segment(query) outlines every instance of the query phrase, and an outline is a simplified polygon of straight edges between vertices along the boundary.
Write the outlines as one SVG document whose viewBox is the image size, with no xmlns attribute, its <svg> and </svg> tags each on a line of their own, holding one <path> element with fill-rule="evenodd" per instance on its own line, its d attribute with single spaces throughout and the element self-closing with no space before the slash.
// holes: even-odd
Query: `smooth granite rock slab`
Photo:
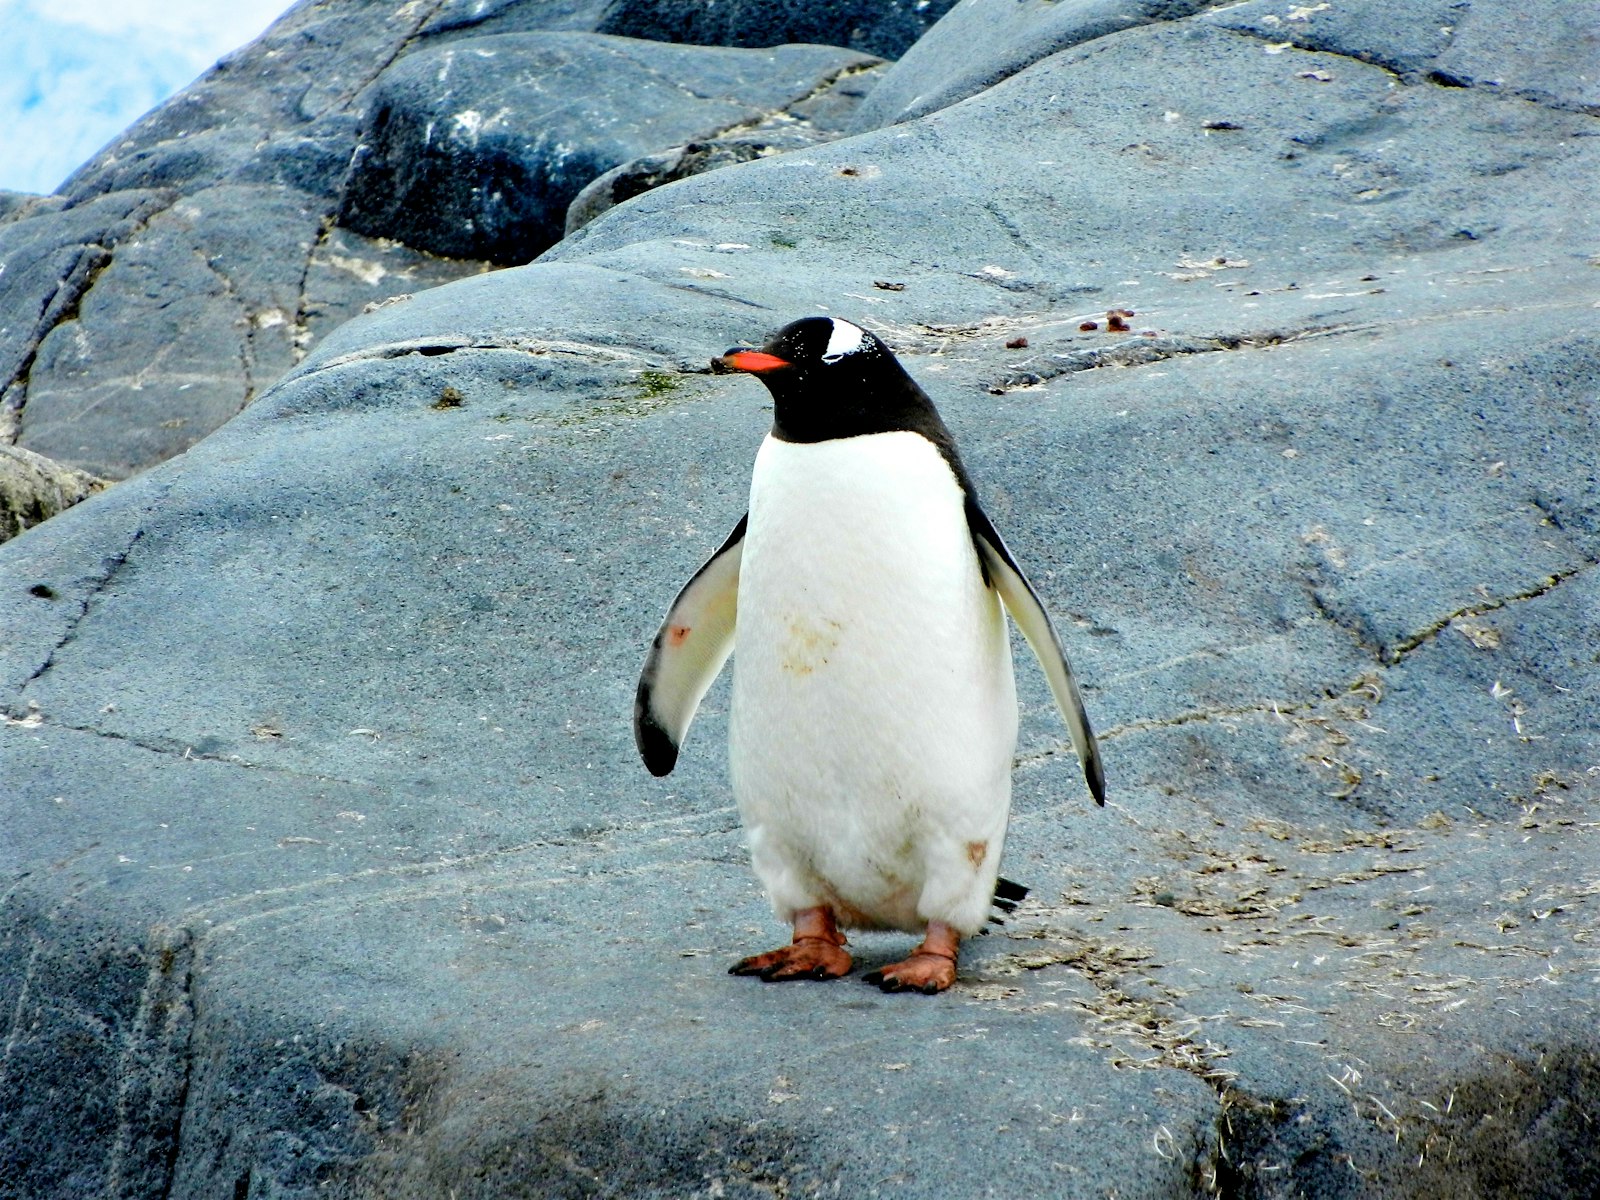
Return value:
<svg viewBox="0 0 1600 1200">
<path fill-rule="evenodd" d="M 1389 281 L 1362 277 L 1415 269 L 1415 257 L 1475 243 L 1479 262 L 1461 258 L 1462 270 L 1522 269 L 1551 264 L 1563 275 L 1595 281 L 1582 245 L 1594 222 L 1579 199 L 1596 160 L 1586 118 L 1469 89 L 1400 84 L 1382 68 L 1292 49 L 1266 56 L 1257 40 L 1191 24 L 1146 27 L 1062 52 L 979 96 L 914 124 L 740 167 L 732 177 L 686 181 L 630 201 L 626 223 L 605 215 L 554 252 L 663 277 L 706 270 L 707 287 L 735 289 L 777 312 L 796 298 L 871 313 L 890 324 L 951 309 L 999 315 L 1064 305 L 1077 295 L 1086 316 L 1120 304 L 1138 310 L 1151 287 L 1251 283 L 1262 293 L 1293 288 L 1321 315 L 1348 308 Z M 898 232 L 922 212 L 928 194 L 941 196 L 940 237 L 910 243 Z M 811 291 L 802 263 L 827 257 L 830 292 Z M 1517 161 L 1517 205 L 1506 203 L 1505 162 Z M 874 288 L 879 281 L 908 283 L 904 292 Z M 714 186 L 721 203 L 699 201 Z M 1327 68 L 1328 82 L 1306 75 Z"/>
<path fill-rule="evenodd" d="M 372 90 L 338 221 L 357 232 L 390 237 L 439 255 L 512 264 L 526 262 L 563 237 L 568 206 L 583 187 L 604 172 L 648 152 L 760 122 L 826 88 L 841 73 L 871 65 L 876 60 L 833 47 L 790 45 L 762 51 L 670 44 L 589 34 L 535 33 L 462 40 L 408 54 L 381 76 Z"/>
<path fill-rule="evenodd" d="M 744 863 L 719 766 L 724 703 L 714 691 L 677 777 L 645 782 L 628 753 L 625 718 L 634 662 L 664 597 L 731 522 L 763 414 L 741 381 L 672 374 L 749 324 L 735 308 L 586 267 L 549 264 L 419 294 L 341 329 L 288 383 L 182 460 L 118 489 L 140 526 L 55 644 L 5 731 L 8 775 L 31 780 L 27 823 L 100 912 L 155 910 L 123 990 L 95 1002 L 67 971 L 55 1012 L 126 1005 L 102 1072 L 168 1100 L 103 1122 L 109 1141 L 146 1147 L 172 1135 L 173 1072 L 192 1055 L 175 1195 L 243 1179 L 258 1194 L 439 1194 L 669 1194 L 721 1182 L 737 1196 L 777 1179 L 903 1194 L 973 1194 L 964 1162 L 1013 1189 L 1048 1187 L 1041 1164 L 1093 1190 L 1121 1178 L 1130 1195 L 1186 1195 L 1194 1177 L 1350 1188 L 1351 1162 L 1380 1184 L 1416 1153 L 1438 1156 L 1507 1104 L 1482 1073 L 1532 1071 L 1537 1044 L 1493 1021 L 1506 989 L 1582 984 L 1591 975 L 1593 788 L 1581 774 L 1545 784 L 1554 820 L 1533 854 L 1519 797 L 1446 781 L 1391 827 L 1326 759 L 1353 754 L 1351 734 L 1406 756 L 1465 662 L 1520 654 L 1521 628 L 1566 629 L 1594 573 L 1486 615 L 1503 639 L 1489 650 L 1445 629 L 1390 666 L 1305 611 L 1307 665 L 1381 677 L 1320 708 L 1162 712 L 1160 697 L 1206 694 L 1159 615 L 1213 627 L 1219 661 L 1236 641 L 1225 588 L 1147 598 L 1137 637 L 1084 637 L 1129 603 L 1121 571 L 1062 572 L 1051 479 L 1117 508 L 1116 479 L 1207 439 L 1182 420 L 1110 458 L 1091 424 L 1069 469 L 1039 470 L 1044 430 L 1119 409 L 1099 389 L 1192 415 L 1194 394 L 1245 393 L 1262 357 L 1316 354 L 1324 339 L 1081 371 L 991 397 L 1006 328 L 969 347 L 971 387 L 939 386 L 943 352 L 906 356 L 935 385 L 993 509 L 1057 613 L 1079 614 L 1072 639 L 1119 791 L 1107 813 L 1092 811 L 1054 729 L 1039 740 L 1048 698 L 1025 666 L 1029 730 L 1007 870 L 1033 884 L 1041 903 L 970 949 L 959 992 L 906 1013 L 870 991 L 766 988 L 722 975 L 723 961 L 775 936 Z M 1273 1032 L 1308 999 L 1301 933 L 1355 940 L 1315 986 L 1337 989 L 1333 1029 L 1298 1049 Z M 1135 565 L 1157 558 L 1171 523 L 1097 521 L 1088 551 Z M 32 579 L 60 537 L 107 528 L 89 505 L 14 544 L 7 577 Z M 1516 1155 L 1572 1145 L 1523 1085 L 1525 1124 L 1494 1142 Z M 1364 1034 L 1367 997 L 1387 1019 L 1437 1022 L 1433 1057 Z M 1507 969 L 1483 902 L 1524 887 L 1509 916 L 1529 928 Z M 811 1058 L 763 1061 L 761 1050 L 838 1004 Z M 1472 971 L 1494 963 L 1495 991 L 1462 1008 L 1453 941 L 1472 939 Z M 1538 1035 L 1584 1078 L 1582 1005 Z M 1249 455 L 1169 478 L 1175 496 L 1256 468 Z M 981 1103 L 995 1134 L 954 1150 L 944 1124 Z M 76 903 L 29 924 L 47 944 L 83 927 Z M 939 1078 L 938 1099 L 859 1081 L 857 1064 L 897 1086 L 919 1071 Z M 18 1061 L 56 1061 L 55 1024 L 43 1022 Z M 1392 364 L 1405 328 L 1345 348 Z M 123 628 L 141 630 L 140 655 L 109 653 Z M 1480 709 L 1512 729 L 1502 698 L 1483 688 Z M 1411 927 L 1403 952 L 1389 949 L 1391 912 Z M 1406 954 L 1405 996 L 1391 996 L 1394 953 Z M 53 994 L 41 984 L 17 1003 L 32 1014 Z M 970 1065 L 938 1048 L 985 1042 Z M 863 962 L 893 953 L 895 938 L 874 938 Z M 1296 547 L 1299 525 L 1277 521 L 1279 545 Z M 1389 690 L 1433 702 L 1387 709 Z M 1115 671 L 1130 654 L 1144 687 Z M 997 1109 L 980 1070 L 1002 1078 Z M 1221 970 L 1220 991 L 1186 998 Z M 81 953 L 124 942 L 101 933 Z"/>
<path fill-rule="evenodd" d="M 1289 48 L 1322 52 L 1380 66 L 1410 83 L 1429 80 L 1441 86 L 1478 87 L 1592 115 L 1597 103 L 1594 57 L 1600 38 L 1600 16 L 1592 7 L 1549 4 L 1514 9 L 1481 0 L 1427 0 L 1399 5 L 1373 0 L 1331 4 L 1286 4 L 1265 0 L 965 0 L 902 57 L 856 116 L 856 129 L 864 130 L 921 116 L 966 98 L 1059 51 L 1090 43 L 1126 28 L 1187 18 L 1259 38 L 1259 51 L 1276 56 Z"/>
<path fill-rule="evenodd" d="M 190 450 L 0 548 L 0 780 L 6 781 L 0 928 L 0 1135 L 17 1194 L 277 1197 L 935 1195 L 1311 1196 L 1584 1195 L 1597 1187 L 1600 796 L 1600 451 L 1594 438 L 1593 116 L 1486 87 L 1461 88 L 1208 25 L 1207 18 L 1134 27 L 1064 51 L 955 106 L 856 138 L 682 180 L 613 208 L 536 264 L 422 290 L 328 331 L 268 394 Z M 1060 624 L 1105 751 L 1110 803 L 1092 807 L 1036 669 L 1018 654 L 1023 726 L 1004 872 L 1034 890 L 1012 919 L 966 946 L 958 986 L 942 997 L 884 996 L 855 982 L 774 987 L 724 974 L 727 963 L 782 939 L 749 872 L 724 771 L 727 684 L 712 688 L 673 776 L 651 781 L 636 762 L 627 722 L 638 665 L 666 603 L 743 512 L 750 459 L 771 417 L 759 384 L 706 373 L 708 357 L 816 310 L 878 329 L 942 406 L 990 513 Z M 905 936 L 855 938 L 862 968 L 904 952 Z M 339 255 L 392 269 L 380 246 L 340 243 Z"/>
<path fill-rule="evenodd" d="M 1213 0 L 968 0 L 954 6 L 936 28 L 906 51 L 856 115 L 855 129 L 864 131 L 922 116 L 981 92 L 1052 54 L 1148 23 L 1180 20 L 1211 7 Z"/>
</svg>

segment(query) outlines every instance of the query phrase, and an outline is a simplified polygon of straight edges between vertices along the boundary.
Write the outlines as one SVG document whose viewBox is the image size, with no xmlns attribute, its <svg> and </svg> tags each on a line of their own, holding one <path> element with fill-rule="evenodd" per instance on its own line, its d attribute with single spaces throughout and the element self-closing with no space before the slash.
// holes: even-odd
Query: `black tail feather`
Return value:
<svg viewBox="0 0 1600 1200">
<path fill-rule="evenodd" d="M 1025 886 L 1002 877 L 997 879 L 994 892 L 993 906 L 1006 914 L 1011 914 L 1029 893 L 1029 889 Z M 990 922 L 996 924 L 1004 924 L 1003 918 L 991 915 Z"/>
<path fill-rule="evenodd" d="M 995 881 L 995 900 L 1000 901 L 1007 899 L 1015 904 L 1021 899 L 1027 898 L 1027 888 L 1003 875 Z"/>
</svg>

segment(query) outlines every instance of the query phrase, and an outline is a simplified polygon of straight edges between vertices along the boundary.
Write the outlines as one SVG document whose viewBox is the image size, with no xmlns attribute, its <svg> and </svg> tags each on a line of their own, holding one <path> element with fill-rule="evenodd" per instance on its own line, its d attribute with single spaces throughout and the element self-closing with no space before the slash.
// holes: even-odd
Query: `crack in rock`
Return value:
<svg viewBox="0 0 1600 1200">
<path fill-rule="evenodd" d="M 124 548 L 119 552 L 103 560 L 100 573 L 89 580 L 89 588 L 78 602 L 78 610 L 70 619 L 66 629 L 42 662 L 22 683 L 18 690 L 19 697 L 35 682 L 52 669 L 61 650 L 73 640 L 79 627 L 88 614 L 97 596 L 109 586 L 124 567 L 145 533 L 144 527 L 140 525 Z M 12 717 L 20 717 L 13 704 Z"/>
<path fill-rule="evenodd" d="M 1539 598 L 1549 593 L 1564 582 L 1597 565 L 1596 560 L 1585 560 L 1584 564 L 1549 575 L 1533 588 L 1517 593 L 1463 608 L 1444 617 L 1382 652 L 1380 662 L 1385 666 L 1399 663 L 1409 654 L 1433 639 L 1454 622 L 1479 616 L 1515 604 Z"/>
<path fill-rule="evenodd" d="M 241 315 L 234 327 L 242 327 L 243 332 L 238 341 L 238 356 L 242 382 L 242 396 L 238 411 L 248 407 L 254 398 L 256 392 L 253 376 L 256 316 L 245 299 L 236 289 L 230 277 L 216 266 L 211 255 L 198 245 L 192 251 L 209 274 L 218 280 L 223 288 L 223 298 L 235 305 Z"/>
<path fill-rule="evenodd" d="M 452 0 L 434 0 L 433 4 L 414 20 L 411 27 L 397 43 L 391 53 L 376 65 L 371 72 L 306 120 L 306 126 L 313 125 L 331 112 L 343 111 L 349 108 L 360 95 L 411 49 L 420 38 L 424 28 Z M 408 3 L 395 12 L 395 17 L 403 17 L 413 6 Z"/>
<path fill-rule="evenodd" d="M 173 931 L 156 928 L 144 949 L 152 961 L 116 1066 L 115 1130 L 106 1173 L 108 1197 L 136 1193 L 159 1181 L 160 1195 L 168 1196 L 181 1148 L 182 1121 L 187 1109 L 193 1065 L 195 938 L 187 928 Z"/>
<path fill-rule="evenodd" d="M 304 360 L 313 338 L 310 328 L 309 290 L 311 274 L 319 253 L 325 248 L 336 226 L 336 215 L 341 209 L 360 147 L 359 143 L 352 151 L 332 207 L 325 211 L 319 221 L 317 232 L 307 251 L 298 283 L 296 306 L 289 332 L 291 350 L 296 366 Z"/>
<path fill-rule="evenodd" d="M 1112 1065 L 1121 1068 L 1174 1068 L 1194 1075 L 1220 1091 L 1238 1076 L 1220 1063 L 1230 1051 L 1208 1040 L 1195 1037 L 1204 1018 L 1182 1016 L 1177 1008 L 1178 994 L 1140 968 L 1154 959 L 1154 952 L 1091 939 L 1048 925 L 1028 930 L 1015 929 L 1004 934 L 1009 940 L 1036 944 L 998 957 L 985 965 L 977 982 L 961 988 L 975 999 L 1025 1011 L 1029 1006 L 1006 1003 L 1019 998 L 1021 990 L 996 982 L 1056 965 L 1070 966 L 1095 989 L 1093 999 L 1072 1001 L 1072 1005 L 1096 1020 L 1102 1037 L 1097 1047 L 1113 1050 Z M 1051 910 L 1025 905 L 1019 916 L 1048 916 Z M 1146 1058 L 1127 1053 L 1117 1039 L 1149 1052 Z"/>
<path fill-rule="evenodd" d="M 1234 706 L 1185 710 L 1165 717 L 1136 718 L 1097 732 L 1098 741 L 1109 742 L 1138 733 L 1236 717 L 1272 716 L 1288 722 L 1322 724 L 1322 719 L 1305 717 L 1324 703 L 1345 695 L 1381 692 L 1380 676 L 1366 671 L 1354 681 L 1324 689 L 1316 699 L 1296 701 L 1273 700 Z M 1599 565 L 1600 560 L 1586 559 L 1582 564 L 1545 577 L 1535 586 L 1514 594 L 1498 597 L 1451 612 L 1387 649 L 1368 640 L 1361 631 L 1339 620 L 1313 590 L 1309 595 L 1319 616 L 1351 635 L 1360 647 L 1372 656 L 1381 673 L 1403 662 L 1408 656 L 1459 622 L 1545 596 L 1567 581 Z M 1073 752 L 1064 739 L 1046 748 L 1014 757 L 1013 769 L 1026 768 Z M 1336 760 L 1322 764 L 1334 769 L 1344 765 Z M 1354 790 L 1354 784 L 1340 796 L 1346 796 Z"/>
<path fill-rule="evenodd" d="M 623 363 L 644 361 L 639 353 L 598 344 L 534 338 L 489 338 L 481 339 L 440 337 L 436 338 L 377 344 L 336 356 L 312 365 L 295 377 L 301 380 L 321 372 L 362 362 L 391 360 L 416 355 L 435 357 L 462 351 L 508 351 L 536 356 L 565 355 L 602 360 L 609 363 Z"/>
<path fill-rule="evenodd" d="M 1032 369 L 1014 368 L 986 386 L 989 394 L 1002 395 L 1011 390 L 1041 385 L 1064 375 L 1107 367 L 1135 367 L 1189 355 L 1267 348 L 1320 337 L 1337 336 L 1357 332 L 1370 326 L 1352 323 L 1348 325 L 1313 325 L 1298 329 L 1264 331 L 1226 335 L 1135 336 L 1113 345 L 1089 347 L 1050 355 L 1054 362 Z"/>
<path fill-rule="evenodd" d="M 116 250 L 121 244 L 145 231 L 154 219 L 177 203 L 180 198 L 176 193 L 163 193 L 142 201 L 120 220 L 111 223 L 96 242 L 84 244 L 71 269 L 45 301 L 33 334 L 11 377 L 0 385 L 0 438 L 13 444 L 20 434 L 32 371 L 43 343 L 58 327 L 77 319 L 85 298 L 104 272 L 114 263 Z"/>
<path fill-rule="evenodd" d="M 1564 100 L 1527 88 L 1505 88 L 1496 80 L 1480 80 L 1452 72 L 1430 68 L 1412 68 L 1378 53 L 1339 49 L 1320 41 L 1313 32 L 1280 26 L 1271 32 L 1212 23 L 1207 23 L 1224 32 L 1271 45 L 1287 44 L 1299 51 L 1355 62 L 1384 71 L 1404 86 L 1467 90 L 1499 98 L 1522 101 L 1547 110 L 1589 116 L 1600 116 L 1600 106 Z M 1429 61 L 1436 61 L 1445 51 L 1426 56 Z"/>
<path fill-rule="evenodd" d="M 824 76 L 806 93 L 786 101 L 779 107 L 757 117 L 739 119 L 704 136 L 693 138 L 694 142 L 707 142 L 761 132 L 769 125 L 790 122 L 800 126 L 813 127 L 815 123 L 808 117 L 796 114 L 792 111 L 818 99 L 841 82 L 851 78 L 884 70 L 887 64 L 880 60 L 846 65 Z M 826 140 L 839 140 L 846 135 L 839 133 Z"/>
<path fill-rule="evenodd" d="M 146 752 L 184 761 L 212 763 L 311 781 L 320 784 L 333 783 L 359 788 L 372 788 L 377 786 L 373 781 L 352 779 L 250 760 L 238 755 L 196 751 L 189 743 L 177 738 L 154 739 L 51 719 L 34 702 L 29 700 L 25 714 L 0 715 L 0 723 L 31 729 L 43 728 L 82 734 L 124 744 Z"/>
<path fill-rule="evenodd" d="M 1374 638 L 1368 630 L 1337 612 L 1317 588 L 1309 583 L 1306 592 L 1309 602 L 1318 617 L 1349 635 L 1358 647 L 1383 668 L 1398 664 L 1414 651 L 1436 638 L 1438 634 L 1458 621 L 1467 620 L 1519 603 L 1542 597 L 1566 581 L 1600 564 L 1600 560 L 1585 558 L 1580 564 L 1548 575 L 1531 588 L 1464 607 L 1443 616 L 1393 644 L 1386 646 Z"/>
<path fill-rule="evenodd" d="M 1213 1143 L 1194 1164 L 1198 1181 L 1209 1195 L 1225 1195 L 1231 1169 L 1227 1147 L 1234 1134 L 1233 1117 L 1240 1112 L 1280 1119 L 1282 1101 L 1259 1098 L 1235 1086 L 1240 1074 L 1225 1064 L 1232 1051 L 1201 1032 L 1211 1017 L 1188 1015 L 1181 1006 L 1182 993 L 1153 977 L 1144 967 L 1153 964 L 1154 952 L 1090 938 L 1046 925 L 1035 929 L 1008 931 L 1007 938 L 1036 945 L 1005 954 L 985 966 L 976 982 L 960 981 L 956 989 L 978 1003 L 991 1002 L 1006 1010 L 1024 1012 L 1057 1007 L 1056 1003 L 1028 1004 L 1021 990 L 1003 981 L 1062 964 L 1079 974 L 1094 989 L 1091 997 L 1070 1000 L 1070 1006 L 1093 1022 L 1082 1039 L 1107 1054 L 1114 1069 L 1174 1069 L 1193 1076 L 1215 1092 L 1219 1103 Z M 1175 1156 L 1181 1149 L 1174 1143 L 1163 1148 L 1159 1131 L 1155 1149 L 1164 1156 Z M 1026 904 L 1022 916 L 1048 915 L 1050 910 Z"/>
</svg>

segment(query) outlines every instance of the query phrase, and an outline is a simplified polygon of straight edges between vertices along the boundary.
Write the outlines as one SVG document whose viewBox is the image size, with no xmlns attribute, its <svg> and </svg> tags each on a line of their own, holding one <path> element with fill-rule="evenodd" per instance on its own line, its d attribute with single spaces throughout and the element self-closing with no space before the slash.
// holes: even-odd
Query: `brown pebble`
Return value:
<svg viewBox="0 0 1600 1200">
<path fill-rule="evenodd" d="M 1114 332 L 1130 332 L 1130 327 L 1120 311 L 1114 310 L 1107 313 L 1107 330 Z"/>
<path fill-rule="evenodd" d="M 883 280 L 873 280 L 873 286 L 878 289 L 897 292 L 904 291 L 907 285 L 902 282 L 894 282 Z"/>
<path fill-rule="evenodd" d="M 1017 337 L 1006 341 L 1005 346 L 1009 349 L 1022 349 L 1028 347 L 1030 341 L 1025 337 Z"/>
<path fill-rule="evenodd" d="M 1098 322 L 1091 320 L 1082 322 L 1079 326 L 1079 330 L 1083 332 L 1089 332 L 1098 330 Z"/>
</svg>

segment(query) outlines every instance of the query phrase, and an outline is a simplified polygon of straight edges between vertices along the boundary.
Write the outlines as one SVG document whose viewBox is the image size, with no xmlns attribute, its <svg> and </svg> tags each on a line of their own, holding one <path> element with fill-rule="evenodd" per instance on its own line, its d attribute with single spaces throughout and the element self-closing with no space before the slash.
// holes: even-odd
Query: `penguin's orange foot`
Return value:
<svg viewBox="0 0 1600 1200">
<path fill-rule="evenodd" d="M 956 980 L 956 960 L 940 954 L 917 951 L 904 960 L 884 966 L 865 975 L 863 981 L 877 986 L 885 992 L 918 991 L 927 994 L 935 994 L 949 988 Z"/>
<path fill-rule="evenodd" d="M 930 921 L 924 939 L 907 959 L 884 966 L 865 975 L 863 981 L 877 986 L 886 992 L 911 991 L 933 994 L 947 990 L 955 981 L 960 935 L 954 928 L 940 921 Z"/>
<path fill-rule="evenodd" d="M 800 980 L 827 980 L 840 977 L 848 973 L 853 965 L 851 955 L 833 942 L 821 939 L 806 938 L 771 951 L 745 958 L 729 969 L 731 975 L 755 975 L 768 982 Z"/>
<path fill-rule="evenodd" d="M 842 977 L 852 968 L 852 957 L 842 948 L 847 939 L 838 931 L 832 911 L 826 905 L 796 911 L 793 921 L 794 935 L 792 944 L 769 952 L 745 958 L 730 968 L 729 973 L 737 975 L 755 975 L 770 982 L 806 979 L 824 980 Z"/>
</svg>

